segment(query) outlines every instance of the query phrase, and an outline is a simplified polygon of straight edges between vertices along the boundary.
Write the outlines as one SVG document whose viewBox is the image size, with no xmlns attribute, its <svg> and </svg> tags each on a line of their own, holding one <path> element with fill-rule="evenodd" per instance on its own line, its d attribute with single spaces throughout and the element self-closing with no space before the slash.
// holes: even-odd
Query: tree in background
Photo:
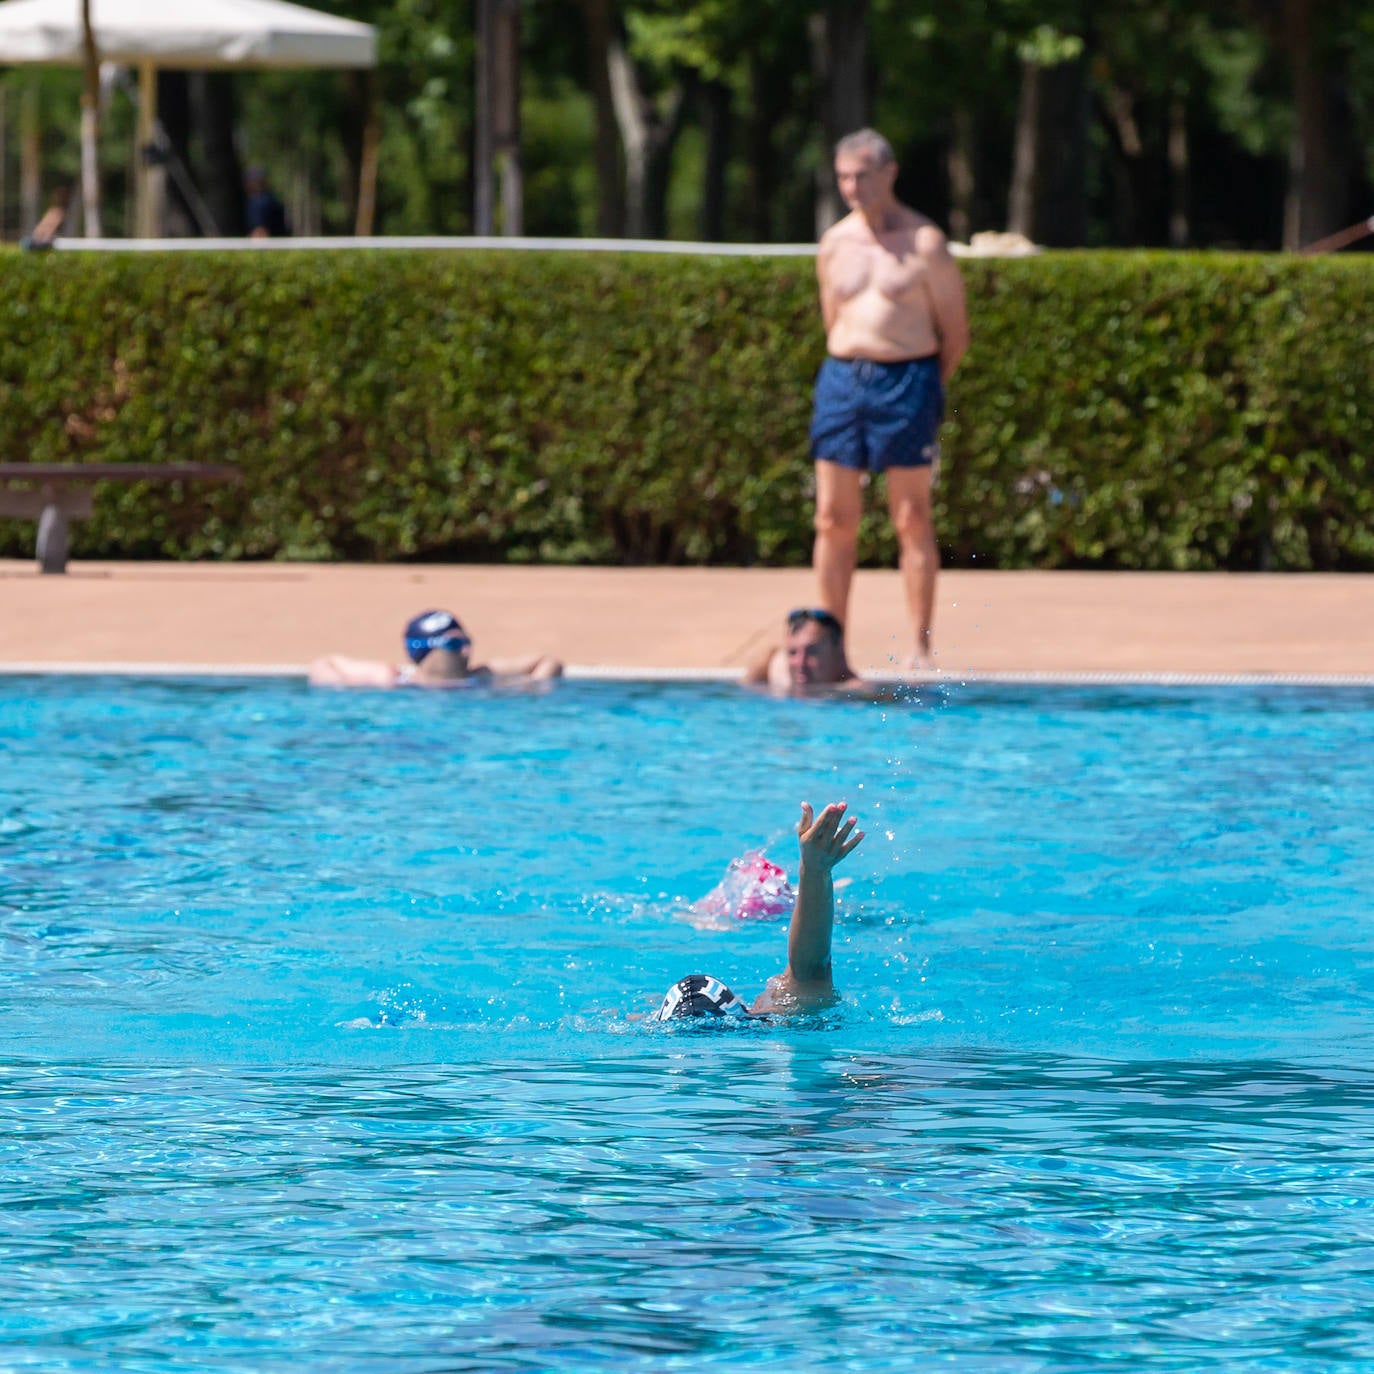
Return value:
<svg viewBox="0 0 1374 1374">
<path fill-rule="evenodd" d="M 91 0 L 82 0 L 81 9 L 83 60 L 80 133 L 81 149 L 81 197 L 85 236 L 98 237 L 102 234 L 99 156 L 99 108 L 100 104 L 99 57 L 95 41 L 91 11 Z"/>
<path fill-rule="evenodd" d="M 1270 6 L 1261 6 L 1274 47 L 1287 54 L 1292 114 L 1288 153 L 1288 182 L 1284 210 L 1283 246 L 1291 250 L 1320 238 L 1347 224 L 1353 216 L 1352 193 L 1356 180 L 1356 150 L 1350 82 L 1351 60 L 1358 36 L 1357 19 L 1368 20 L 1369 7 L 1338 0 L 1284 0 L 1276 16 Z"/>
<path fill-rule="evenodd" d="M 861 122 L 873 122 L 892 138 L 901 162 L 900 193 L 960 236 L 1010 225 L 1045 243 L 1295 246 L 1369 212 L 1374 136 L 1374 6 L 1362 0 L 970 0 L 527 0 L 522 6 L 522 150 L 526 231 L 537 234 L 663 235 L 761 241 L 806 241 L 838 212 L 829 176 L 832 140 Z M 230 233 L 242 222 L 241 167 L 262 164 L 283 195 L 297 232 L 352 232 L 368 94 L 356 76 L 324 72 L 170 77 L 169 100 L 183 109 L 178 147 L 212 219 Z M 376 227 L 383 233 L 470 233 L 473 224 L 473 0 L 316 0 L 333 11 L 379 26 L 380 175 Z M 18 232 L 19 203 L 41 197 L 38 180 L 76 179 L 79 74 L 12 70 L 0 78 L 0 230 Z M 121 233 L 127 219 L 131 110 L 119 94 L 105 108 L 98 137 L 106 230 Z"/>
</svg>

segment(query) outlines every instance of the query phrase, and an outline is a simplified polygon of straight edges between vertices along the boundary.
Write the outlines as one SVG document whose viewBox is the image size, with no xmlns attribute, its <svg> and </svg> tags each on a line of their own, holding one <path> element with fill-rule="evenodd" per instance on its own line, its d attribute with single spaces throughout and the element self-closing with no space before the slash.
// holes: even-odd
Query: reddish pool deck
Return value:
<svg viewBox="0 0 1374 1374">
<path fill-rule="evenodd" d="M 30 561 L 0 560 L 0 665 L 184 664 L 201 666 L 298 665 L 329 651 L 396 660 L 401 626 L 410 615 L 433 606 L 454 609 L 475 638 L 478 658 L 541 650 L 588 668 L 735 670 L 779 632 L 784 613 L 815 598 L 808 570 L 628 569 L 438 565 L 191 564 L 75 561 L 65 576 L 40 576 Z M 939 667 L 947 673 L 1374 675 L 1374 575 L 1333 575 L 950 571 L 941 576 L 936 634 Z M 859 573 L 851 613 L 851 656 L 859 670 L 891 671 L 910 648 L 901 588 L 894 572 Z"/>
</svg>

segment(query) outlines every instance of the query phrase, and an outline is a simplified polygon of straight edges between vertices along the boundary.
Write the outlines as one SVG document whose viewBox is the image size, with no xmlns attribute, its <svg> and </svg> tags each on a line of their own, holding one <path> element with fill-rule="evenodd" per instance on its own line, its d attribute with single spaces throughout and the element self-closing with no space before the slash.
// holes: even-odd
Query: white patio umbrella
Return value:
<svg viewBox="0 0 1374 1374">
<path fill-rule="evenodd" d="M 372 25 L 343 19 L 282 0 L 91 0 L 92 24 L 100 60 L 140 70 L 140 147 L 153 141 L 156 117 L 156 73 L 159 68 L 175 70 L 241 68 L 373 68 L 376 64 L 376 36 Z M 0 5 L 0 64 L 79 65 L 83 62 L 81 0 L 4 0 Z M 360 233 L 369 232 L 375 195 L 375 122 L 369 117 L 370 136 L 365 140 L 358 216 Z M 140 164 L 139 232 L 155 234 L 162 172 Z"/>
</svg>

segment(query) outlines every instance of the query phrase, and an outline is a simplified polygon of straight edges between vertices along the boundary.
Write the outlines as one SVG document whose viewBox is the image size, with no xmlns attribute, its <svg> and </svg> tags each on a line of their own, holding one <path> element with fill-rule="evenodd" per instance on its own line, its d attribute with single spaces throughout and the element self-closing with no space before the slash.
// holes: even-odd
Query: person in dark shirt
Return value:
<svg viewBox="0 0 1374 1374">
<path fill-rule="evenodd" d="M 245 176 L 246 205 L 245 212 L 248 236 L 258 238 L 290 236 L 283 203 L 268 186 L 264 171 L 259 168 L 250 168 Z"/>
</svg>

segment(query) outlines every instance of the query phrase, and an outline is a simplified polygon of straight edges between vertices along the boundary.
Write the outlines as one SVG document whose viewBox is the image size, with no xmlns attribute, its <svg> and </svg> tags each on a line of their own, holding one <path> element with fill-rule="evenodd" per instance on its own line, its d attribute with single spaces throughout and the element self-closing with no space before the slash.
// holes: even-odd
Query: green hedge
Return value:
<svg viewBox="0 0 1374 1374">
<path fill-rule="evenodd" d="M 246 475 L 240 488 L 105 485 L 94 518 L 74 530 L 78 556 L 801 563 L 810 556 L 810 503 L 806 435 L 811 383 L 822 349 L 808 259 L 715 259 L 593 254 L 292 251 L 278 254 L 0 255 L 0 455 L 9 460 L 235 461 Z M 965 263 L 975 344 L 951 391 L 938 520 L 950 561 L 1001 566 L 1374 568 L 1374 407 L 1368 399 L 1374 346 L 1374 263 L 1363 257 L 1310 261 L 1268 257 L 1101 253 Z M 884 518 L 865 523 L 863 558 L 890 562 L 894 547 Z M 0 521 L 0 553 L 29 554 L 33 526 Z"/>
</svg>

